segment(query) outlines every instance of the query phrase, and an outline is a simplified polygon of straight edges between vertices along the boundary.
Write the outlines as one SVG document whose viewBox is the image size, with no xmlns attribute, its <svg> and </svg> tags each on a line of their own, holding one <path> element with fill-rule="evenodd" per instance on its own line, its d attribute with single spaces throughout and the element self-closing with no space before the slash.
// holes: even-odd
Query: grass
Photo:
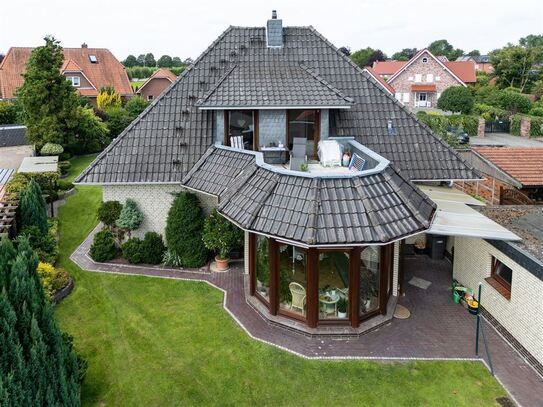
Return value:
<svg viewBox="0 0 543 407">
<path fill-rule="evenodd" d="M 93 154 L 89 155 L 75 157 L 70 160 L 71 164 L 70 169 L 66 178 L 63 178 L 68 182 L 73 182 L 76 176 L 77 176 L 96 158 L 97 154 Z"/>
<path fill-rule="evenodd" d="M 180 405 L 201 406 L 282 406 L 361 405 L 384 406 L 438 405 L 443 406 L 494 406 L 496 397 L 505 396 L 505 392 L 479 362 L 431 362 L 385 363 L 369 361 L 320 361 L 306 360 L 250 339 L 222 309 L 222 293 L 203 283 L 131 276 L 118 276 L 82 271 L 67 258 L 96 224 L 95 212 L 101 198 L 100 187 L 81 187 L 60 209 L 60 264 L 70 272 L 76 282 L 74 292 L 57 307 L 56 316 L 62 328 L 74 336 L 77 349 L 90 363 L 82 391 L 82 405 L 117 406 L 149 405 L 156 406 Z"/>
</svg>

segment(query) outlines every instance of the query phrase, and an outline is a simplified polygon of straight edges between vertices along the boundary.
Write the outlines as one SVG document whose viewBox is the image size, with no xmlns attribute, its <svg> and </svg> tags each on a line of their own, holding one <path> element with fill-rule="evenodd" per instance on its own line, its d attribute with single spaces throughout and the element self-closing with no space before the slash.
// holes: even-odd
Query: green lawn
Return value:
<svg viewBox="0 0 543 407">
<path fill-rule="evenodd" d="M 68 173 L 68 176 L 64 179 L 72 183 L 76 176 L 80 174 L 92 161 L 96 158 L 97 154 L 93 154 L 89 155 L 81 156 L 70 159 L 71 167 Z"/>
<path fill-rule="evenodd" d="M 458 362 L 428 362 L 386 363 L 363 361 L 320 361 L 306 360 L 250 339 L 222 308 L 222 293 L 203 283 L 130 276 L 117 276 L 82 271 L 68 260 L 69 255 L 96 224 L 95 211 L 101 199 L 101 187 L 78 187 L 78 193 L 68 198 L 66 204 L 60 208 L 60 263 L 75 277 L 75 291 L 57 307 L 56 316 L 62 327 L 74 336 L 77 348 L 90 363 L 82 391 L 83 404 L 105 406 L 267 406 L 344 406 L 348 405 L 397 406 L 427 405 L 432 406 L 496 406 L 495 398 L 506 394 L 480 363 Z"/>
</svg>

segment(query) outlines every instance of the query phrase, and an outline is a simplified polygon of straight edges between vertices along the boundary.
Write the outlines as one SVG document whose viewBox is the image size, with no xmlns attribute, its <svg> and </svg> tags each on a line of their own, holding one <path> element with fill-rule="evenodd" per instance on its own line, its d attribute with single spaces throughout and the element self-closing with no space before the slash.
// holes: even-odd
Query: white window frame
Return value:
<svg viewBox="0 0 543 407">
<path fill-rule="evenodd" d="M 80 87 L 81 85 L 81 81 L 79 76 L 68 76 L 67 79 L 68 80 L 70 81 L 73 87 Z"/>
<path fill-rule="evenodd" d="M 436 76 L 435 79 L 436 82 L 441 80 L 440 76 Z"/>
<path fill-rule="evenodd" d="M 413 80 L 417 83 L 423 82 L 422 81 L 422 74 L 415 74 L 415 79 Z"/>
<path fill-rule="evenodd" d="M 427 102 L 428 100 L 428 93 L 426 92 L 418 92 L 417 95 L 417 102 Z M 424 95 L 424 97 L 422 100 L 421 96 Z"/>
<path fill-rule="evenodd" d="M 147 101 L 150 102 L 153 100 L 153 95 L 147 95 Z"/>
<path fill-rule="evenodd" d="M 434 77 L 432 73 L 428 73 L 426 76 L 426 82 L 431 83 L 433 83 L 434 79 Z"/>
</svg>

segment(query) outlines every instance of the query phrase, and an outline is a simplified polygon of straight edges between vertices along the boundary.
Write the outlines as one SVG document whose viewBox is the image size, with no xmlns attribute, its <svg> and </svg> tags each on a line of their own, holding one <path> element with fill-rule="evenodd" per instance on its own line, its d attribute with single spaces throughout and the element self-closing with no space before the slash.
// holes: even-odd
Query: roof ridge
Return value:
<svg viewBox="0 0 543 407">
<path fill-rule="evenodd" d="M 311 201 L 311 207 L 308 214 L 308 225 L 306 229 L 309 231 L 309 237 L 305 240 L 308 244 L 313 245 L 317 243 L 317 238 L 319 211 L 321 207 L 321 201 L 320 186 L 322 179 L 317 177 L 311 181 L 313 192 L 314 190 L 314 196 Z"/>
<path fill-rule="evenodd" d="M 156 104 L 169 94 L 172 88 L 192 71 L 195 65 L 199 62 L 225 37 L 228 32 L 232 30 L 232 26 L 229 26 L 222 34 L 218 36 L 202 54 L 177 77 L 176 81 L 172 82 L 168 88 L 167 88 L 142 112 L 122 131 L 120 135 L 115 138 L 89 165 L 74 181 L 74 183 L 78 183 L 105 157 L 106 157 L 111 150 L 122 141 L 132 128 L 142 120 Z"/>
<path fill-rule="evenodd" d="M 380 241 L 386 241 L 386 235 L 380 223 L 374 213 L 375 209 L 371 203 L 371 201 L 364 190 L 365 186 L 362 181 L 360 177 L 351 179 L 351 183 L 354 190 L 356 194 L 360 195 L 362 205 L 363 205 L 369 220 L 377 233 Z"/>
<path fill-rule="evenodd" d="M 321 76 L 303 63 L 300 63 L 299 66 L 311 76 L 322 84 L 327 87 L 335 93 L 346 101 L 350 103 L 354 103 L 354 99 L 348 96 L 344 95 L 342 91 L 331 84 L 327 81 Z"/>
</svg>

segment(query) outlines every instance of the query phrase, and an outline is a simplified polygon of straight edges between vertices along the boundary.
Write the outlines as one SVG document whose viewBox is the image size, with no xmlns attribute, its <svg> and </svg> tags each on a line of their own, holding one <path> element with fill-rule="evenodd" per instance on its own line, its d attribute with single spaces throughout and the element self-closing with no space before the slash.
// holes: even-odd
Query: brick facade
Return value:
<svg viewBox="0 0 543 407">
<path fill-rule="evenodd" d="M 419 107 L 416 105 L 418 92 L 412 92 L 412 85 L 435 85 L 436 89 L 435 92 L 419 92 L 427 94 L 428 107 L 435 108 L 440 95 L 447 88 L 453 86 L 463 86 L 464 84 L 458 80 L 445 68 L 432 57 L 428 52 L 424 52 L 410 65 L 396 77 L 388 82 L 396 91 L 395 97 L 405 105 L 411 108 Z M 422 61 L 426 58 L 427 62 Z"/>
<path fill-rule="evenodd" d="M 166 224 L 167 215 L 172 203 L 174 199 L 174 194 L 183 191 L 182 186 L 171 184 L 157 184 L 153 185 L 104 185 L 102 189 L 103 191 L 103 201 L 115 200 L 124 203 L 128 197 L 134 200 L 144 215 L 144 220 L 139 229 L 134 232 L 135 236 L 142 237 L 148 231 L 153 231 L 163 235 Z M 199 193 L 195 193 L 199 198 L 205 212 L 208 213 L 217 206 L 217 199 L 211 196 Z"/>
<path fill-rule="evenodd" d="M 513 187 L 488 175 L 485 175 L 485 179 L 478 181 L 458 181 L 454 183 L 455 188 L 473 196 L 477 196 L 483 198 L 485 203 L 492 205 L 500 205 L 500 198 L 502 189 Z"/>
<path fill-rule="evenodd" d="M 524 268 L 484 240 L 476 238 L 455 237 L 455 253 L 453 271 L 453 276 L 462 284 L 472 289 L 476 292 L 480 281 L 483 285 L 482 292 L 482 305 L 505 329 L 541 363 L 543 363 L 543 303 L 541 297 L 543 290 L 543 282 Z M 490 276 L 492 256 L 493 256 L 512 269 L 511 297 L 509 301 L 484 280 Z"/>
<path fill-rule="evenodd" d="M 170 86 L 172 82 L 166 78 L 151 78 L 146 84 L 138 93 L 147 101 L 151 101 L 157 98 L 164 90 Z"/>
</svg>

